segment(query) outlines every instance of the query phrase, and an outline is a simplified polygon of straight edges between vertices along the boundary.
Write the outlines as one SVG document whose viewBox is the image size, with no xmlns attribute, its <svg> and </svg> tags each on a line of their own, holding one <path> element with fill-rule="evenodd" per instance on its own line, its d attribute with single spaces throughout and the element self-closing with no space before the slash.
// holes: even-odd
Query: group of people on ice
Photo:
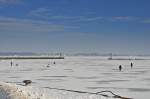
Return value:
<svg viewBox="0 0 150 99">
<path fill-rule="evenodd" d="M 121 71 L 123 69 L 121 64 L 120 66 L 119 64 L 119 71 Z M 133 63 L 132 62 L 130 64 L 132 70 L 133 66 Z"/>
</svg>

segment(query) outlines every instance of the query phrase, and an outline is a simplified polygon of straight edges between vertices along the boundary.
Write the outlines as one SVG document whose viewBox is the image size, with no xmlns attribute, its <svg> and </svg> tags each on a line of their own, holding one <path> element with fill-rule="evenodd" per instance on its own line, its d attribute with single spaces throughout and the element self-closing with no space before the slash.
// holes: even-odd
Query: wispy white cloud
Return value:
<svg viewBox="0 0 150 99">
<path fill-rule="evenodd" d="M 78 19 L 77 20 L 77 21 L 84 22 L 94 22 L 92 21 L 101 22 L 119 22 L 117 21 L 123 22 L 127 22 L 136 20 L 136 18 L 132 18 L 127 16 L 125 17 L 118 16 L 120 17 L 116 16 L 117 17 L 107 17 L 99 16 L 95 16 L 93 17 L 81 17 Z"/>
<path fill-rule="evenodd" d="M 34 10 L 32 10 L 29 14 L 29 15 L 34 17 L 50 20 L 58 20 L 62 21 L 60 20 L 64 21 L 63 20 L 67 21 L 68 20 L 70 22 L 100 22 L 98 21 L 104 22 L 102 21 L 111 22 L 119 22 L 117 21 L 122 22 L 128 22 L 138 20 L 138 17 L 128 16 L 114 16 L 110 17 L 96 16 L 89 16 L 91 15 L 87 16 L 89 15 L 85 16 L 79 16 L 81 15 L 76 16 L 62 15 L 56 14 L 56 13 L 54 14 L 52 10 L 47 8 L 38 8 Z"/>
<path fill-rule="evenodd" d="M 22 0 L 0 0 L 0 3 L 7 4 L 14 4 L 22 2 Z"/>
<path fill-rule="evenodd" d="M 66 15 L 54 14 L 52 10 L 47 8 L 38 8 L 34 10 L 33 9 L 30 13 L 29 11 L 29 15 L 35 17 L 45 19 L 60 20 L 68 20 L 72 22 L 81 22 L 79 21 L 84 22 L 85 22 L 88 21 L 86 22 L 93 21 L 97 21 L 102 19 L 104 17 L 98 16 L 93 17 L 81 16 L 72 16 Z"/>
<path fill-rule="evenodd" d="M 50 16 L 50 10 L 46 8 L 37 8 L 37 9 L 30 11 L 29 14 L 31 16 L 39 17 L 44 18 L 48 18 L 46 17 Z"/>
<path fill-rule="evenodd" d="M 142 23 L 146 23 L 149 24 L 150 23 L 150 19 L 146 19 L 141 21 Z"/>
<path fill-rule="evenodd" d="M 58 15 L 54 14 L 56 15 L 54 15 L 53 11 L 49 9 L 45 8 L 38 8 L 29 12 L 29 16 L 31 16 L 44 19 L 73 19 L 78 18 L 74 16 L 70 16 Z"/>
<path fill-rule="evenodd" d="M 133 21 L 139 19 L 137 17 L 125 16 L 117 16 L 109 18 L 111 21 Z"/>
<path fill-rule="evenodd" d="M 77 26 L 64 26 L 64 29 L 79 29 L 81 27 Z"/>
<path fill-rule="evenodd" d="M 6 17 L 0 17 L 0 31 L 3 32 L 7 32 L 11 33 L 15 32 L 22 33 L 47 33 L 63 31 L 64 30 L 64 26 L 62 25 L 53 24 L 43 21 L 31 20 L 25 19 L 21 19 Z"/>
<path fill-rule="evenodd" d="M 95 16 L 97 17 L 81 17 L 76 21 L 87 21 L 88 22 L 93 21 L 97 21 L 105 19 L 104 18 L 100 16 Z"/>
</svg>

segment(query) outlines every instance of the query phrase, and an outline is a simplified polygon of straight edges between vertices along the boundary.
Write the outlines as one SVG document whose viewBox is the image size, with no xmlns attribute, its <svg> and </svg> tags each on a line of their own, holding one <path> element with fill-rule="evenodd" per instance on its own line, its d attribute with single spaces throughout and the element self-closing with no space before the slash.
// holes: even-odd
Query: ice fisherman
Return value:
<svg viewBox="0 0 150 99">
<path fill-rule="evenodd" d="M 10 63 L 11 67 L 12 67 L 13 64 L 12 60 Z"/>
<path fill-rule="evenodd" d="M 131 65 L 131 70 L 133 67 L 133 63 L 131 61 L 130 67 Z"/>
<path fill-rule="evenodd" d="M 121 72 L 122 68 L 122 65 L 119 65 L 119 69 Z"/>
</svg>

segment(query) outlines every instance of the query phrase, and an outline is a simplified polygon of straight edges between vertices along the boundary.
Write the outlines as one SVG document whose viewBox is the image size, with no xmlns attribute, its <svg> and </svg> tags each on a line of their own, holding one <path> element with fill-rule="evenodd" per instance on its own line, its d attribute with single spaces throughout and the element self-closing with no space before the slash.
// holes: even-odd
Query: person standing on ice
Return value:
<svg viewBox="0 0 150 99">
<path fill-rule="evenodd" d="M 119 66 L 119 70 L 121 71 L 122 70 L 122 66 L 120 64 Z"/>
<path fill-rule="evenodd" d="M 130 65 L 131 67 L 132 70 L 133 65 L 132 61 Z"/>
<path fill-rule="evenodd" d="M 55 60 L 53 63 L 54 64 L 56 64 Z"/>
<path fill-rule="evenodd" d="M 12 67 L 13 64 L 12 60 L 10 63 L 11 67 Z"/>
</svg>

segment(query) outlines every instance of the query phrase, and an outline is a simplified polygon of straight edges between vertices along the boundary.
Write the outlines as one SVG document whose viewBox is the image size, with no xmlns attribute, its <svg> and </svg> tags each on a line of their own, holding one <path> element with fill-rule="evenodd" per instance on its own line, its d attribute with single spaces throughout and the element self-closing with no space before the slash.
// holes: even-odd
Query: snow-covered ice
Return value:
<svg viewBox="0 0 150 99">
<path fill-rule="evenodd" d="M 65 57 L 65 59 L 59 60 L 45 60 L 40 59 L 34 60 L 13 60 L 13 66 L 10 65 L 11 60 L 0 60 L 0 81 L 7 82 L 10 83 L 0 83 L 0 85 L 7 86 L 7 88 L 2 90 L 10 90 L 8 88 L 13 88 L 13 90 L 18 89 L 14 96 L 20 94 L 21 91 L 24 97 L 29 97 L 26 99 L 105 99 L 105 97 L 92 95 L 69 92 L 64 91 L 60 90 L 50 89 L 48 87 L 63 89 L 83 91 L 90 92 L 97 92 L 105 90 L 109 90 L 116 94 L 127 97 L 130 97 L 136 99 L 149 99 L 150 95 L 150 60 L 107 60 L 107 57 L 81 57 Z M 23 86 L 22 81 L 28 79 L 34 82 L 29 86 Z M 118 69 L 119 64 L 123 66 L 123 70 L 120 72 Z M 131 70 L 130 63 L 133 62 L 134 64 Z M 4 95 L 1 88 L 0 96 Z M 6 97 L 1 99 L 7 99 Z M 57 63 L 53 64 L 54 61 Z M 133 59 L 136 57 L 132 57 Z M 8 91 L 9 93 L 12 91 Z M 12 96 L 14 95 L 9 95 Z M 20 98 L 23 99 L 25 98 Z"/>
<path fill-rule="evenodd" d="M 31 86 L 22 86 L 9 83 L 0 82 L 0 99 L 108 99 L 105 97 L 98 95 L 83 93 L 78 93 L 66 91 L 54 89 L 49 90 L 49 89 L 42 88 L 38 88 Z M 112 99 L 114 98 L 108 98 L 111 99 Z"/>
</svg>

